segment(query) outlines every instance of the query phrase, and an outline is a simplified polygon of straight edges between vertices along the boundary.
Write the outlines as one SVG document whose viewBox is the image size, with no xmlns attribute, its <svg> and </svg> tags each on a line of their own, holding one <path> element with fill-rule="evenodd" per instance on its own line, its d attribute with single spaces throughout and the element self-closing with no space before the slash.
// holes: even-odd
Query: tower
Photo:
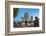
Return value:
<svg viewBox="0 0 46 36">
<path fill-rule="evenodd" d="M 33 16 L 31 16 L 31 21 L 33 21 Z"/>
</svg>

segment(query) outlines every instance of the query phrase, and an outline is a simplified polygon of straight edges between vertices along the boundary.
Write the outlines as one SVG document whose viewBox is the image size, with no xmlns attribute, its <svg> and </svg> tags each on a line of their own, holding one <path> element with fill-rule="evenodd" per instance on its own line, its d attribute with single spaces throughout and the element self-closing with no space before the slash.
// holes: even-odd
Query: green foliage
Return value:
<svg viewBox="0 0 46 36">
<path fill-rule="evenodd" d="M 34 26 L 36 26 L 34 27 L 39 26 L 39 19 L 36 15 L 34 22 Z"/>
<path fill-rule="evenodd" d="M 14 11 L 13 16 L 14 17 L 16 17 L 18 13 L 19 8 L 13 8 L 13 13 Z"/>
</svg>

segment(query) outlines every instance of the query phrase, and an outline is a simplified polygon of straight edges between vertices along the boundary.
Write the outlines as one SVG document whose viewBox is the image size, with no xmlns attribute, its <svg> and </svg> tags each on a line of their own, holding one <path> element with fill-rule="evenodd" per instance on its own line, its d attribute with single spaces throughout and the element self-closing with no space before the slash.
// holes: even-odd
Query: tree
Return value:
<svg viewBox="0 0 46 36">
<path fill-rule="evenodd" d="M 14 27 L 16 27 L 15 24 L 16 26 L 15 17 L 17 16 L 19 8 L 13 8 L 13 15 Z"/>
<path fill-rule="evenodd" d="M 13 24 L 14 28 L 18 26 L 17 25 L 16 21 L 14 21 L 14 26 Z"/>
<path fill-rule="evenodd" d="M 16 17 L 18 13 L 19 9 L 20 8 L 13 8 L 13 16 Z"/>
<path fill-rule="evenodd" d="M 38 27 L 39 25 L 39 19 L 36 15 L 34 22 L 34 27 Z"/>
</svg>

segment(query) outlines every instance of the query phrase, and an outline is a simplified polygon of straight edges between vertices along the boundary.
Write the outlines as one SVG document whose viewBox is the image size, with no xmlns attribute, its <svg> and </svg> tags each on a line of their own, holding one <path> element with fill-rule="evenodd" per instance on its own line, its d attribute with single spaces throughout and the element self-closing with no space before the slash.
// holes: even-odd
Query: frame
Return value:
<svg viewBox="0 0 46 36">
<path fill-rule="evenodd" d="M 11 35 L 16 35 L 27 34 L 31 34 L 44 33 L 45 31 L 45 4 L 44 3 L 40 3 L 28 2 L 24 2 L 12 1 L 6 1 L 5 4 L 6 4 L 5 7 L 5 24 L 6 28 L 5 26 L 6 31 L 5 29 L 6 35 L 6 36 Z M 15 31 L 11 32 L 10 29 L 11 29 L 10 26 L 11 25 L 10 22 L 10 8 L 11 10 L 10 6 L 11 7 L 10 5 L 27 5 L 24 7 L 29 6 L 30 8 L 31 4 L 33 6 L 41 6 L 42 8 L 42 20 L 41 18 L 42 22 L 42 26 L 41 24 L 42 28 L 41 30 L 37 29 L 39 30 L 29 31 Z M 12 6 L 13 7 L 15 6 Z"/>
</svg>

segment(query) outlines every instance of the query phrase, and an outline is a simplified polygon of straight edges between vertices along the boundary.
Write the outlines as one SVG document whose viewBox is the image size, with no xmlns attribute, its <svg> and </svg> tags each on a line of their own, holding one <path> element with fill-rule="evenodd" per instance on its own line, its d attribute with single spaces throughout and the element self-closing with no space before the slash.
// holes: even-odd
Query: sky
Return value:
<svg viewBox="0 0 46 36">
<path fill-rule="evenodd" d="M 39 17 L 39 9 L 37 8 L 19 8 L 19 11 L 17 12 L 19 12 L 15 18 L 16 22 L 17 21 L 21 20 L 21 17 L 23 17 L 25 12 L 29 12 L 28 13 L 31 17 L 32 15 L 34 20 L 35 18 L 33 17 L 37 17 L 35 16 Z"/>
</svg>

